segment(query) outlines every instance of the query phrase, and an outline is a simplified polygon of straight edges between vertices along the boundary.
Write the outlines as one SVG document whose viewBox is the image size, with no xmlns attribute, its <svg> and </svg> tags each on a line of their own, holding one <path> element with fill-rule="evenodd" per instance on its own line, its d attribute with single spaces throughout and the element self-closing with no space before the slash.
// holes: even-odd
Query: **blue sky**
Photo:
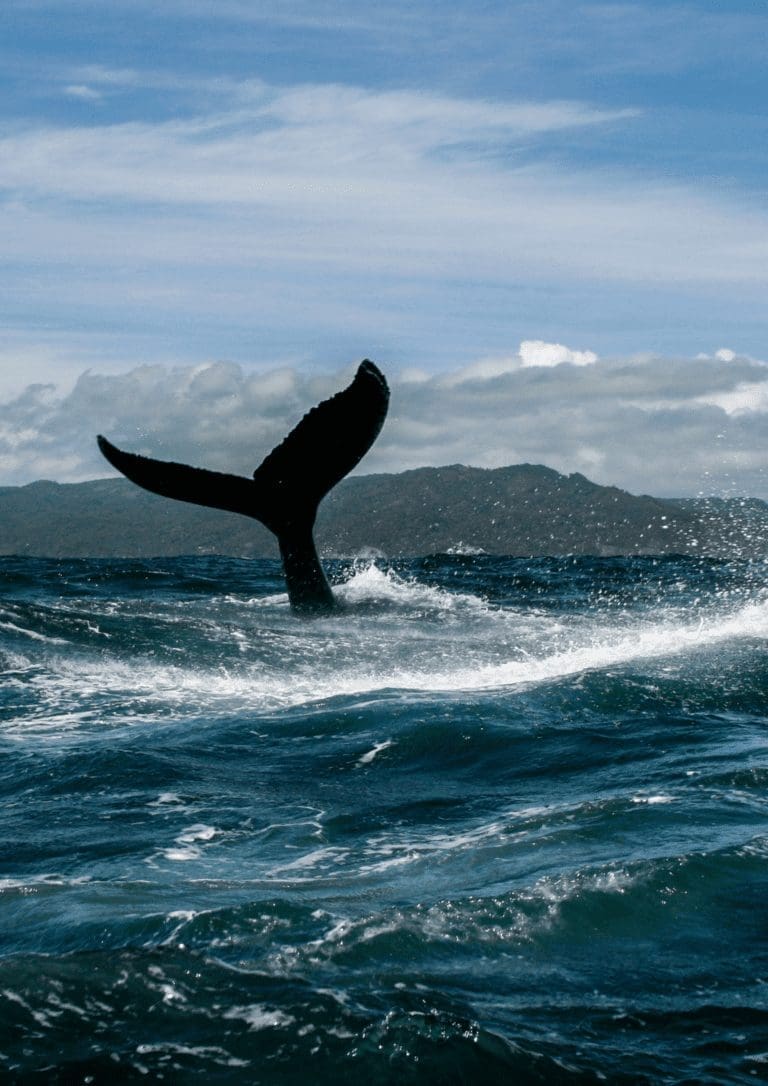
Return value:
<svg viewBox="0 0 768 1086">
<path fill-rule="evenodd" d="M 139 367 L 154 367 L 166 395 L 178 399 L 199 367 L 235 364 L 244 383 L 226 394 L 237 399 L 250 379 L 274 371 L 292 374 L 292 392 L 269 416 L 288 422 L 316 386 L 331 389 L 355 358 L 374 356 L 398 382 L 459 390 L 459 373 L 494 383 L 498 430 L 483 451 L 487 417 L 460 443 L 417 441 L 418 418 L 387 446 L 378 467 L 400 468 L 440 457 L 492 464 L 530 457 L 639 489 L 662 491 L 653 477 L 644 486 L 642 449 L 622 467 L 632 409 L 638 442 L 646 442 L 649 412 L 660 431 L 691 432 L 690 465 L 664 481 L 667 491 L 768 489 L 755 435 L 765 409 L 768 241 L 765 47 L 768 13 L 754 3 L 501 2 L 389 3 L 163 0 L 4 0 L 0 99 L 0 484 L 48 474 L 66 480 L 104 473 L 96 459 L 79 448 L 85 370 L 118 382 Z M 521 395 L 521 372 L 539 368 L 548 390 L 540 402 L 526 383 L 529 410 L 548 412 L 552 440 L 541 448 L 503 437 L 508 398 Z M 117 385 L 87 390 L 94 422 L 119 426 L 115 437 L 174 447 L 172 429 L 111 411 Z M 603 432 L 592 414 L 597 386 L 615 396 L 617 432 Z M 642 403 L 628 400 L 612 383 L 627 364 L 645 379 Z M 684 400 L 662 396 L 663 373 L 687 364 Z M 55 416 L 62 437 L 39 456 L 35 452 Z M 472 398 L 454 391 L 456 418 Z M 29 386 L 51 383 L 42 403 Z M 248 451 L 232 442 L 232 460 L 239 463 Z M 562 431 L 577 414 L 569 443 Z"/>
</svg>

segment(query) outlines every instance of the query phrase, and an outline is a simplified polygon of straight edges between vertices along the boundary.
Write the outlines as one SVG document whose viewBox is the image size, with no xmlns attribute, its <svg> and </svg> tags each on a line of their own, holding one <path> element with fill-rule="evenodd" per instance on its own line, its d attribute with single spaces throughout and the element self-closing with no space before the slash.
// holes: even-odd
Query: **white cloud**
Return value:
<svg viewBox="0 0 768 1086">
<path fill-rule="evenodd" d="M 620 485 L 634 492 L 677 495 L 727 491 L 768 497 L 768 457 L 764 437 L 768 395 L 768 365 L 736 356 L 732 361 L 653 357 L 523 366 L 518 354 L 516 367 L 454 380 L 422 374 L 389 374 L 392 391 L 390 415 L 381 436 L 359 469 L 365 472 L 396 471 L 427 464 L 467 463 L 489 467 L 518 462 L 544 463 L 564 472 L 580 471 L 599 483 Z M 0 406 L 0 482 L 23 482 L 47 475 L 66 482 L 110 473 L 93 442 L 97 431 L 132 451 L 247 475 L 311 406 L 343 386 L 352 376 L 354 365 L 335 373 L 308 375 L 288 366 L 255 374 L 228 362 L 183 367 L 143 366 L 118 374 L 84 373 L 70 391 L 58 392 L 49 386 L 33 386 Z M 562 347 L 569 360 L 585 353 Z"/>
<path fill-rule="evenodd" d="M 101 92 L 94 89 L 86 84 L 71 84 L 64 87 L 64 92 L 67 96 L 87 101 L 100 101 L 103 96 Z"/>
<path fill-rule="evenodd" d="M 591 365 L 598 361 L 598 356 L 590 350 L 572 350 L 560 344 L 547 343 L 540 340 L 531 340 L 520 343 L 519 354 L 523 366 L 555 366 L 567 363 L 578 366 Z"/>
<path fill-rule="evenodd" d="M 135 288 L 148 290 L 146 268 L 175 266 L 186 280 L 194 268 L 260 269 L 268 262 L 300 262 L 303 268 L 331 268 L 443 279 L 487 277 L 502 282 L 582 276 L 645 281 L 764 281 L 768 262 L 768 217 L 698 193 L 685 186 L 586 171 L 562 170 L 547 160 L 533 165 L 529 140 L 576 128 L 632 123 L 632 111 L 599 110 L 578 102 L 516 102 L 462 99 L 414 91 L 371 91 L 337 84 L 275 88 L 249 82 L 226 85 L 238 108 L 172 121 L 11 130 L 0 136 L 0 185 L 14 200 L 13 210 L 1 215 L 6 259 L 69 265 L 80 280 L 89 268 L 113 263 L 117 252 L 126 275 L 133 269 Z M 105 86 L 139 77 L 133 72 L 103 72 Z"/>
<path fill-rule="evenodd" d="M 644 176 L 566 168 L 552 152 L 577 133 L 633 125 L 632 111 L 602 110 L 581 102 L 472 99 L 413 90 L 376 91 L 335 84 L 271 86 L 256 80 L 214 79 L 92 67 L 68 74 L 69 85 L 102 92 L 110 107 L 124 90 L 182 90 L 186 110 L 165 121 L 0 128 L 0 220 L 5 268 L 0 283 L 7 309 L 30 328 L 59 328 L 70 352 L 86 330 L 112 356 L 118 338 L 132 358 L 266 357 L 380 351 L 415 366 L 438 366 L 447 345 L 456 359 L 489 356 L 467 368 L 466 379 L 500 376 L 521 366 L 591 363 L 587 349 L 525 347 L 522 357 L 503 358 L 497 345 L 524 330 L 531 298 L 537 323 L 561 296 L 564 315 L 550 318 L 548 338 L 566 334 L 578 301 L 588 295 L 611 302 L 636 285 L 656 295 L 649 307 L 673 307 L 667 289 L 680 301 L 713 283 L 726 304 L 763 289 L 768 267 L 768 217 L 762 209 Z M 542 283 L 554 301 L 542 303 Z"/>
<path fill-rule="evenodd" d="M 768 379 L 760 382 L 747 382 L 737 385 L 734 389 L 717 394 L 713 394 L 697 397 L 697 402 L 711 405 L 721 408 L 728 416 L 736 416 L 744 414 L 768 413 Z"/>
<path fill-rule="evenodd" d="M 417 162 L 426 171 L 432 152 L 467 142 L 473 147 L 559 130 L 620 120 L 633 116 L 633 111 L 600 111 L 575 102 L 521 103 L 464 100 L 413 91 L 373 92 L 348 86 L 328 84 L 271 89 L 260 83 L 240 84 L 239 93 L 248 100 L 236 111 L 205 114 L 190 120 L 37 129 L 9 133 L 0 140 L 0 186 L 33 194 L 83 199 L 150 200 L 187 205 L 234 203 L 258 206 L 271 203 L 295 207 L 299 203 L 325 204 L 329 194 L 372 200 L 387 194 L 406 172 L 410 180 Z M 427 175 L 435 178 L 447 172 L 432 163 Z M 470 165 L 474 157 L 470 148 L 457 156 Z"/>
<path fill-rule="evenodd" d="M 482 381 L 503 376 L 521 368 L 542 367 L 551 367 L 563 364 L 581 366 L 593 364 L 598 361 L 598 355 L 589 350 L 573 350 L 560 344 L 547 343 L 541 340 L 523 340 L 516 354 L 506 356 L 485 358 L 459 370 L 448 374 L 442 378 L 442 383 L 448 387 L 452 387 L 468 381 Z"/>
</svg>

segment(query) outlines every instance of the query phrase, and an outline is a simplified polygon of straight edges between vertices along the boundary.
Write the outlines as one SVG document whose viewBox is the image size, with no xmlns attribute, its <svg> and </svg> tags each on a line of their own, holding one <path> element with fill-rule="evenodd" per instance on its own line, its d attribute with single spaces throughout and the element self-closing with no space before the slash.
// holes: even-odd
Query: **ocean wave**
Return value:
<svg viewBox="0 0 768 1086">
<path fill-rule="evenodd" d="M 291 615 L 276 564 L 207 559 L 59 564 L 16 560 L 0 606 L 0 924 L 4 933 L 0 990 L 0 1077 L 5 1081 L 306 1081 L 412 1082 L 732 1082 L 761 1070 L 765 1046 L 766 758 L 766 592 L 754 566 L 686 560 L 521 560 L 443 555 L 412 562 L 331 566 L 345 610 L 311 622 Z"/>
<path fill-rule="evenodd" d="M 31 636 L 45 644 L 45 655 L 34 660 L 15 640 L 11 667 L 17 681 L 36 691 L 46 713 L 55 713 L 58 727 L 74 712 L 80 719 L 106 713 L 113 724 L 120 718 L 119 705 L 133 722 L 163 712 L 204 710 L 229 713 L 248 709 L 274 711 L 342 698 L 350 701 L 394 691 L 405 694 L 488 693 L 555 682 L 589 672 L 641 666 L 661 675 L 680 658 L 688 660 L 744 642 L 763 644 L 768 636 L 768 603 L 747 603 L 731 610 L 693 609 L 688 613 L 605 620 L 599 613 L 571 626 L 545 615 L 490 611 L 476 598 L 403 583 L 371 568 L 348 583 L 349 598 L 406 600 L 409 608 L 431 608 L 441 614 L 469 613 L 469 620 L 439 629 L 399 617 L 396 628 L 377 617 L 331 618 L 297 629 L 293 620 L 277 629 L 235 629 L 230 616 L 223 625 L 215 616 L 173 616 L 173 625 L 182 627 L 173 645 L 174 628 L 165 625 L 166 643 L 153 648 L 153 639 L 138 644 L 134 621 L 126 616 L 124 633 L 112 631 L 114 647 L 94 654 L 90 644 L 64 654 L 61 639 L 32 631 Z M 198 658 L 190 665 L 183 660 L 192 653 Z M 28 723 L 39 724 L 39 713 Z"/>
</svg>

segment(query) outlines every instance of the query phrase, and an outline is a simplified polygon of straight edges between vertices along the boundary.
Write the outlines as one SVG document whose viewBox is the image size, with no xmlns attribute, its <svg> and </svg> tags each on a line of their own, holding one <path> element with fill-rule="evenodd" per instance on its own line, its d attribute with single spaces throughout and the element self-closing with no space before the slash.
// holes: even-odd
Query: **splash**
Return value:
<svg viewBox="0 0 768 1086">
<path fill-rule="evenodd" d="M 449 592 L 442 588 L 426 585 L 415 580 L 401 577 L 393 569 L 381 569 L 375 562 L 354 565 L 352 576 L 342 584 L 335 587 L 336 594 L 344 605 L 351 607 L 367 604 L 388 605 L 403 609 L 441 613 L 462 611 L 486 612 L 488 608 L 486 602 L 473 594 Z"/>
<path fill-rule="evenodd" d="M 299 622 L 284 609 L 260 610 L 257 624 L 249 604 L 227 602 L 226 622 L 206 607 L 162 629 L 164 639 L 180 628 L 180 646 L 163 643 L 164 660 L 155 647 L 137 652 L 132 643 L 127 658 L 112 651 L 69 653 L 52 644 L 43 659 L 17 658 L 12 682 L 38 699 L 36 710 L 7 721 L 4 731 L 36 729 L 58 734 L 87 725 L 131 726 L 150 720 L 157 725 L 182 713 L 226 714 L 243 711 L 279 711 L 339 698 L 358 700 L 391 693 L 397 696 L 494 692 L 546 683 L 587 672 L 686 658 L 735 642 L 768 638 L 768 602 L 748 602 L 729 610 L 718 603 L 643 614 L 596 611 L 567 620 L 541 611 L 494 608 L 478 597 L 406 580 L 369 564 L 355 572 L 340 590 L 348 609 L 345 614 L 308 623 Z M 197 649 L 194 665 L 185 662 L 187 643 Z M 374 747 L 371 758 L 385 748 Z"/>
</svg>

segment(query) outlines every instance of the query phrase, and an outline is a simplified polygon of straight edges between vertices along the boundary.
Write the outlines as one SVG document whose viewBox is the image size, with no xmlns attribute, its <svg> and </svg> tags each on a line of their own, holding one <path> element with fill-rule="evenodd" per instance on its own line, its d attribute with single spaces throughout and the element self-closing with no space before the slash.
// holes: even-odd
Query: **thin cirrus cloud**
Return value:
<svg viewBox="0 0 768 1086">
<path fill-rule="evenodd" d="M 117 262 L 116 290 L 146 290 L 147 269 L 171 269 L 176 292 L 189 294 L 182 307 L 199 315 L 201 296 L 195 280 L 237 283 L 245 273 L 253 284 L 269 283 L 287 266 L 301 265 L 293 309 L 300 311 L 320 272 L 336 275 L 355 300 L 355 279 L 415 277 L 416 287 L 486 278 L 499 283 L 566 280 L 575 276 L 643 283 L 764 283 L 768 244 L 768 217 L 759 209 L 733 203 L 679 184 L 560 167 L 538 152 L 554 134 L 582 128 L 633 124 L 634 110 L 599 110 L 577 102 L 504 102 L 462 99 L 412 91 L 375 91 L 340 85 L 268 87 L 260 83 L 238 83 L 235 109 L 210 108 L 186 119 L 14 129 L 0 135 L 0 190 L 7 194 L 0 211 L 6 258 L 38 266 L 68 265 L 73 295 L 87 293 L 89 270 Z M 99 95 L 102 87 L 139 80 L 137 73 L 95 70 L 91 82 L 67 84 L 70 93 Z M 209 312 L 216 317 L 217 296 L 208 297 Z M 156 307 L 168 304 L 163 291 L 157 292 Z"/>
<path fill-rule="evenodd" d="M 237 110 L 205 112 L 183 120 L 34 128 L 0 136 L 0 187 L 10 195 L 3 217 L 11 255 L 30 256 L 45 245 L 50 259 L 89 263 L 112 254 L 114 241 L 124 259 L 178 262 L 212 260 L 234 268 L 264 260 L 300 260 L 311 265 L 329 264 L 352 274 L 358 265 L 391 273 L 467 274 L 562 276 L 565 271 L 639 279 L 762 279 L 768 240 L 766 217 L 674 185 L 578 171 L 567 173 L 535 159 L 528 142 L 576 127 L 631 124 L 634 110 L 604 111 L 573 102 L 501 103 L 402 91 L 375 92 L 339 85 L 268 88 L 261 84 L 240 84 Z M 100 92 L 90 84 L 82 83 L 78 93 Z M 659 262 L 662 240 L 668 256 Z"/>
<path fill-rule="evenodd" d="M 343 85 L 313 85 L 276 89 L 257 82 L 217 84 L 206 89 L 219 98 L 236 99 L 238 109 L 222 111 L 214 108 L 189 119 L 37 128 L 9 133 L 0 139 L 0 186 L 35 196 L 64 199 L 98 199 L 190 205 L 229 203 L 262 206 L 265 202 L 293 207 L 308 200 L 322 205 L 335 196 L 365 198 L 369 211 L 376 206 L 368 201 L 389 191 L 405 173 L 412 182 L 416 168 L 429 171 L 436 178 L 454 173 L 429 157 L 438 152 L 451 153 L 453 166 L 481 167 L 485 148 L 501 150 L 533 135 L 624 120 L 636 115 L 632 110 L 605 111 L 568 101 L 507 103 L 465 100 L 409 91 L 374 92 Z M 96 71 L 100 84 L 124 86 L 142 79 L 137 73 Z M 88 82 L 67 85 L 64 93 L 98 97 L 100 88 Z M 167 86 L 167 78 L 146 80 L 155 89 Z M 353 164 L 359 173 L 346 172 Z"/>
<path fill-rule="evenodd" d="M 62 66 L 58 88 L 78 118 L 0 127 L 0 221 L 5 266 L 0 283 L 9 319 L 3 330 L 31 353 L 55 330 L 62 355 L 83 347 L 83 366 L 118 356 L 192 363 L 222 355 L 250 364 L 282 359 L 318 366 L 321 359 L 377 352 L 406 366 L 474 365 L 478 355 L 494 357 L 535 328 L 549 340 L 584 336 L 603 352 L 640 350 L 650 343 L 686 353 L 735 328 L 747 344 L 757 339 L 768 258 L 768 215 L 749 195 L 617 166 L 609 157 L 568 154 L 583 141 L 596 148 L 613 146 L 651 119 L 632 108 L 602 108 L 586 101 L 450 93 L 443 90 L 266 81 L 167 66 L 162 72 L 115 66 Z M 0 373 L 0 386 L 21 388 L 22 371 L 17 382 Z"/>
<path fill-rule="evenodd" d="M 725 350 L 701 359 L 646 357 L 600 359 L 591 351 L 529 340 L 505 359 L 487 360 L 449 374 L 390 374 L 393 404 L 384 431 L 359 470 L 375 472 L 460 462 L 489 467 L 520 462 L 544 463 L 564 472 L 580 471 L 599 482 L 657 495 L 746 492 L 768 497 L 761 442 L 768 412 L 768 365 Z M 6 481 L 21 483 L 48 476 L 74 481 L 110 473 L 95 449 L 94 434 L 99 431 L 133 451 L 247 475 L 311 405 L 332 394 L 352 377 L 353 365 L 334 373 L 310 375 L 290 366 L 254 374 L 233 363 L 219 362 L 196 366 L 142 366 L 117 374 L 83 373 L 68 393 L 50 385 L 33 385 L 0 405 L 0 472 Z"/>
<path fill-rule="evenodd" d="M 523 257 L 532 268 L 545 264 L 545 234 L 559 230 L 567 250 L 569 233 L 583 234 L 596 212 L 583 192 L 561 193 L 548 209 L 540 189 L 545 180 L 513 160 L 526 141 L 568 129 L 631 121 L 632 111 L 600 111 L 576 102 L 510 103 L 465 100 L 409 91 L 376 92 L 340 85 L 298 86 L 276 89 L 257 82 L 227 83 L 223 90 L 236 109 L 221 110 L 222 88 L 210 89 L 209 109 L 182 120 L 15 128 L 0 135 L 0 188 L 7 196 L 0 210 L 7 259 L 70 265 L 76 277 L 86 278 L 89 267 L 119 260 L 121 267 L 174 267 L 178 286 L 215 265 L 218 273 L 275 275 L 275 266 L 300 262 L 303 268 L 328 267 L 340 276 L 415 274 L 431 281 L 453 273 L 496 272 Z M 67 85 L 82 96 L 141 80 L 135 72 L 96 70 L 91 81 Z M 623 215 L 620 198 L 613 217 Z"/>
<path fill-rule="evenodd" d="M 379 349 L 408 363 L 459 364 L 528 327 L 551 325 L 552 306 L 540 289 L 558 291 L 566 311 L 590 306 L 589 283 L 607 299 L 627 286 L 617 304 L 636 321 L 626 291 L 685 292 L 724 288 L 744 299 L 764 286 L 768 259 L 768 216 L 757 207 L 682 184 L 615 171 L 565 167 L 552 151 L 566 133 L 632 128 L 637 111 L 601 109 L 579 102 L 473 99 L 415 90 L 384 90 L 333 84 L 271 86 L 258 80 L 189 80 L 173 75 L 93 68 L 69 74 L 63 87 L 107 96 L 133 88 L 173 88 L 196 105 L 179 119 L 34 125 L 0 132 L 0 225 L 8 271 L 0 281 L 18 324 L 58 326 L 63 350 L 85 332 L 134 337 L 134 356 L 190 359 L 220 355 L 255 361 L 251 344 L 265 336 L 261 358 L 300 356 Z"/>
<path fill-rule="evenodd" d="M 64 94 L 72 98 L 88 101 L 100 101 L 103 96 L 101 92 L 86 84 L 80 83 L 70 84 L 64 87 Z"/>
</svg>

